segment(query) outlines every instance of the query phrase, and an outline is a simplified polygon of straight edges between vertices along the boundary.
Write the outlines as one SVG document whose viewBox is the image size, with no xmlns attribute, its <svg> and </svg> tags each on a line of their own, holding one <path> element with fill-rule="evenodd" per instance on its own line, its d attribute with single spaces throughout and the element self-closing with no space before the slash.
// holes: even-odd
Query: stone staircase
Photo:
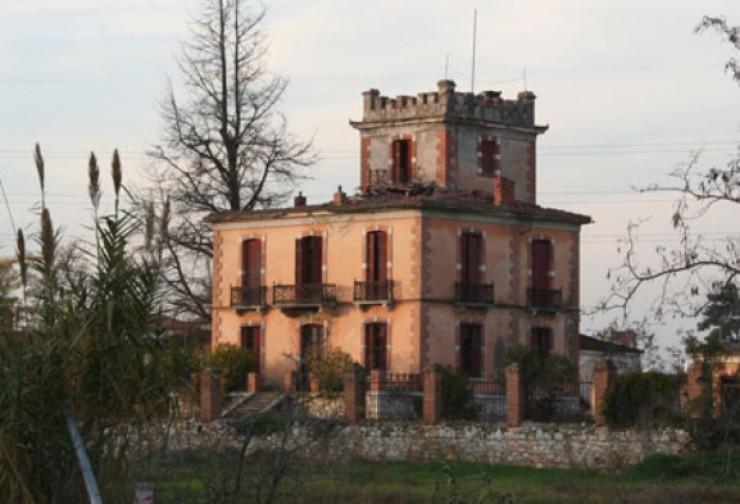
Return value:
<svg viewBox="0 0 740 504">
<path fill-rule="evenodd" d="M 221 420 L 237 420 L 249 417 L 253 417 L 266 412 L 276 407 L 281 403 L 285 396 L 279 392 L 270 392 L 266 391 L 249 395 L 222 414 Z"/>
</svg>

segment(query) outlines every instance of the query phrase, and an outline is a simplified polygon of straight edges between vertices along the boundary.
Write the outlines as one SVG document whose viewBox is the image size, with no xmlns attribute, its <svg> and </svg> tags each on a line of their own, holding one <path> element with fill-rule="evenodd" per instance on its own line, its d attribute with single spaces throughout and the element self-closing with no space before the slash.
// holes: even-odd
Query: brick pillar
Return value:
<svg viewBox="0 0 740 504">
<path fill-rule="evenodd" d="M 260 390 L 261 386 L 261 378 L 259 374 L 255 372 L 251 372 L 247 374 L 247 392 L 252 394 L 256 393 Z"/>
<path fill-rule="evenodd" d="M 347 424 L 352 425 L 356 424 L 365 417 L 365 377 L 363 369 L 358 365 L 356 365 L 344 375 L 344 393 L 345 415 L 345 420 Z"/>
<path fill-rule="evenodd" d="M 370 380 L 369 389 L 374 392 L 378 392 L 382 390 L 383 378 L 384 376 L 382 371 L 378 370 L 372 370 L 370 374 Z"/>
<path fill-rule="evenodd" d="M 606 426 L 606 419 L 603 413 L 603 408 L 604 398 L 610 386 L 614 381 L 616 377 L 616 369 L 609 359 L 604 359 L 597 362 L 594 367 L 592 382 L 592 398 L 591 402 L 592 414 L 596 426 Z"/>
<path fill-rule="evenodd" d="M 423 423 L 426 425 L 435 425 L 439 423 L 442 411 L 442 372 L 440 364 L 433 364 L 425 371 L 424 375 L 423 392 L 424 396 L 423 403 Z"/>
<path fill-rule="evenodd" d="M 524 417 L 524 408 L 526 399 L 523 386 L 519 367 L 517 363 L 513 363 L 505 369 L 506 389 L 507 417 L 507 425 L 510 427 L 518 427 L 523 423 Z"/>
<path fill-rule="evenodd" d="M 215 420 L 220 417 L 222 404 L 221 387 L 221 381 L 219 371 L 214 369 L 206 369 L 201 373 L 200 380 L 200 422 L 210 422 Z"/>
</svg>

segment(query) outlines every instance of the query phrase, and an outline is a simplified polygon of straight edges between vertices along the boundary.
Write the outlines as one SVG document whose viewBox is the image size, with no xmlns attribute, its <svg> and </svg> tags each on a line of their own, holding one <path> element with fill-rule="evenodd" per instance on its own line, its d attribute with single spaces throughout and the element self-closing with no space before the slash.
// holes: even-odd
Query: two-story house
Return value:
<svg viewBox="0 0 740 504">
<path fill-rule="evenodd" d="M 360 191 L 350 197 L 339 189 L 331 202 L 310 204 L 299 194 L 293 207 L 245 212 L 224 212 L 210 216 L 214 234 L 212 345 L 230 343 L 244 346 L 255 354 L 264 380 L 279 382 L 288 371 L 298 370 L 308 354 L 338 347 L 368 368 L 417 373 L 430 363 L 454 366 L 473 376 L 490 375 L 501 368 L 506 351 L 514 344 L 531 345 L 562 354 L 577 362 L 579 349 L 579 227 L 590 222 L 590 217 L 536 205 L 536 138 L 548 128 L 535 125 L 533 93 L 521 92 L 516 100 L 504 100 L 498 92 L 459 93 L 452 81 L 440 81 L 436 91 L 387 99 L 376 90 L 365 91 L 363 119 L 350 124 L 360 132 Z"/>
</svg>

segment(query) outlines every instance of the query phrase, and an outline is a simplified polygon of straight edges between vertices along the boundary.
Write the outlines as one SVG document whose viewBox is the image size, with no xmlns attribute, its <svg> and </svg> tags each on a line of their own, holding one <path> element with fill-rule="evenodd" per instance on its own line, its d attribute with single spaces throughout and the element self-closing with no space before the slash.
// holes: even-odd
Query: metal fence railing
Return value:
<svg viewBox="0 0 740 504">
<path fill-rule="evenodd" d="M 469 387 L 473 394 L 473 403 L 475 407 L 475 418 L 479 421 L 505 421 L 507 413 L 506 390 L 505 385 L 499 380 L 492 377 L 484 377 L 482 378 L 470 378 L 468 381 Z"/>
<path fill-rule="evenodd" d="M 366 418 L 377 420 L 417 420 L 421 418 L 423 409 L 423 387 L 421 374 L 415 373 L 395 373 L 374 371 L 367 378 L 366 409 Z"/>
<path fill-rule="evenodd" d="M 583 419 L 590 413 L 589 403 L 581 397 L 581 384 L 577 382 L 572 383 L 550 384 L 533 388 L 526 391 L 524 414 L 527 420 L 542 422 L 577 421 Z"/>
</svg>

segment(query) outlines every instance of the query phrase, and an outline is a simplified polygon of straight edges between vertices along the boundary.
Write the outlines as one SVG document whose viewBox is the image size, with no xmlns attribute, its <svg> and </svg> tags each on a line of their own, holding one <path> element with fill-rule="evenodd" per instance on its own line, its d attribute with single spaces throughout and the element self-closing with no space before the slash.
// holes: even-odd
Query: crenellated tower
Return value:
<svg viewBox="0 0 740 504">
<path fill-rule="evenodd" d="M 381 96 L 379 90 L 371 89 L 363 93 L 363 117 L 361 121 L 349 121 L 360 133 L 361 158 L 360 175 L 362 190 L 391 185 L 401 186 L 415 182 L 433 183 L 446 188 L 489 192 L 494 184 L 506 183 L 513 186 L 514 200 L 536 203 L 536 136 L 546 131 L 547 126 L 537 126 L 535 122 L 535 95 L 528 91 L 520 92 L 516 100 L 504 100 L 499 91 L 485 91 L 477 94 L 456 92 L 454 81 L 443 80 L 438 83 L 438 91 L 420 93 L 416 96 L 399 96 L 392 98 Z"/>
</svg>

